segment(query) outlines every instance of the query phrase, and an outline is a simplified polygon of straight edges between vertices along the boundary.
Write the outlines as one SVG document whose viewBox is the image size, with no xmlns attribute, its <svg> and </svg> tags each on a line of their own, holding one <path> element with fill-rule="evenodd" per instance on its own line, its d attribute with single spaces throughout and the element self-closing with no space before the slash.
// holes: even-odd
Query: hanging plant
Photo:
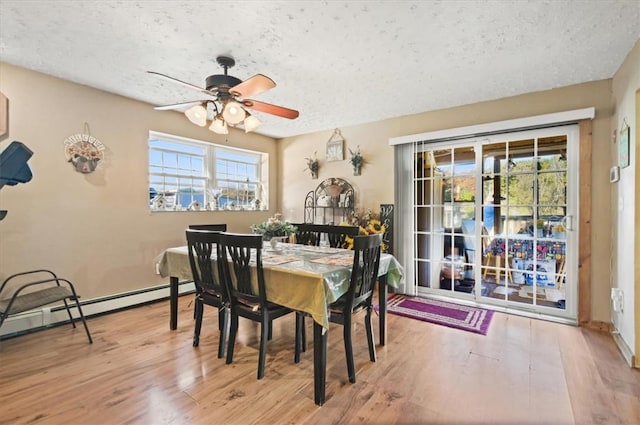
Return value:
<svg viewBox="0 0 640 425">
<path fill-rule="evenodd" d="M 353 151 L 349 148 L 350 156 L 351 154 L 350 163 L 352 164 L 353 168 L 354 176 L 358 176 L 361 175 L 361 168 L 364 161 L 363 157 L 360 153 L 359 144 L 355 152 Z"/>
<path fill-rule="evenodd" d="M 104 154 L 105 146 L 96 138 L 90 135 L 89 124 L 84 122 L 84 133 L 70 136 L 64 140 L 65 155 L 68 162 L 71 163 L 76 171 L 85 174 L 92 173 L 96 169 L 98 162 L 104 159 Z"/>
<path fill-rule="evenodd" d="M 307 162 L 307 168 L 304 170 L 309 170 L 311 174 L 312 179 L 317 179 L 318 177 L 319 166 L 319 162 L 316 156 L 317 152 L 318 151 L 314 152 L 314 158 L 305 158 Z"/>
</svg>

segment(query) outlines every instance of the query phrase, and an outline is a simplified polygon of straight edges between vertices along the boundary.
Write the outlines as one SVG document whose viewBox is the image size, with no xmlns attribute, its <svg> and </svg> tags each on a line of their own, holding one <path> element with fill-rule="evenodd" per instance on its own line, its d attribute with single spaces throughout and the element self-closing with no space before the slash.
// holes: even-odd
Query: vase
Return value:
<svg viewBox="0 0 640 425">
<path fill-rule="evenodd" d="M 361 174 L 361 166 L 354 166 L 353 169 L 353 175 L 356 176 L 360 176 Z"/>
<path fill-rule="evenodd" d="M 277 237 L 272 237 L 269 242 L 272 250 L 276 250 L 277 249 L 278 239 Z"/>
</svg>

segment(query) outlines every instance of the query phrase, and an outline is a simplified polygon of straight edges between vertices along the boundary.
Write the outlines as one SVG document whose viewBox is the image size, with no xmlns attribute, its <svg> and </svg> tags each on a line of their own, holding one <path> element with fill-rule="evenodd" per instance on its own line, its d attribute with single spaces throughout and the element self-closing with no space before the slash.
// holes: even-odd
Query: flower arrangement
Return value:
<svg viewBox="0 0 640 425">
<path fill-rule="evenodd" d="M 66 152 L 67 156 L 71 158 L 75 156 L 79 156 L 83 157 L 88 160 L 93 159 L 102 159 L 103 155 L 103 151 L 89 142 L 82 141 L 72 144 L 66 146 Z"/>
<path fill-rule="evenodd" d="M 353 212 L 349 222 L 341 223 L 341 225 L 359 226 L 359 235 L 385 234 L 387 228 L 379 221 L 379 214 L 373 212 L 369 209 L 366 213 L 358 212 Z M 343 245 L 343 248 L 348 249 L 353 249 L 354 241 L 352 237 L 347 236 Z M 383 241 L 382 248 L 382 252 L 386 252 L 387 248 Z"/>
<path fill-rule="evenodd" d="M 282 219 L 282 214 L 278 213 L 271 217 L 266 221 L 255 225 L 251 225 L 250 227 L 253 233 L 260 234 L 264 237 L 269 238 L 276 236 L 289 236 L 297 231 L 297 227 Z"/>
<path fill-rule="evenodd" d="M 354 169 L 359 168 L 361 167 L 364 161 L 362 155 L 361 156 L 359 145 L 358 146 L 356 152 L 352 151 L 349 147 L 350 156 L 351 154 L 350 162 L 354 168 Z"/>
<path fill-rule="evenodd" d="M 319 163 L 316 156 L 317 152 L 314 152 L 314 158 L 304 158 L 307 162 L 307 166 L 306 171 L 308 169 L 311 173 L 312 178 L 318 178 Z"/>
</svg>

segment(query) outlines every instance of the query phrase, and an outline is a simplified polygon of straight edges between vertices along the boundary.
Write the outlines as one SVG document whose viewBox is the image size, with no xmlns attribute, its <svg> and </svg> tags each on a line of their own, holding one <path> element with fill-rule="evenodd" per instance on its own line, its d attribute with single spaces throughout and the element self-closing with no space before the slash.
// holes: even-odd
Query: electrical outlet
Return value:
<svg viewBox="0 0 640 425">
<path fill-rule="evenodd" d="M 611 290 L 611 294 L 612 308 L 614 312 L 622 313 L 624 304 L 623 302 L 624 298 L 623 290 L 619 288 L 612 288 Z"/>
</svg>

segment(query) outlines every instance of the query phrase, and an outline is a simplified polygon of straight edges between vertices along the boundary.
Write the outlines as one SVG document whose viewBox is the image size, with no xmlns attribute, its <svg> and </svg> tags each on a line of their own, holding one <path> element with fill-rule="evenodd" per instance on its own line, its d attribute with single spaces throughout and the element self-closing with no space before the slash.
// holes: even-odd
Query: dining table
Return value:
<svg viewBox="0 0 640 425">
<path fill-rule="evenodd" d="M 329 305 L 345 294 L 349 287 L 354 251 L 346 249 L 285 243 L 280 242 L 275 248 L 266 242 L 262 250 L 262 260 L 265 279 L 267 300 L 306 313 L 313 318 L 314 352 L 314 398 L 317 405 L 324 405 L 325 397 L 327 342 L 329 326 Z M 156 270 L 162 277 L 170 277 L 170 329 L 174 331 L 177 327 L 178 299 L 178 287 L 181 281 L 192 281 L 192 276 L 189 261 L 187 245 L 167 249 L 156 258 Z M 392 254 L 381 253 L 378 277 L 378 300 L 380 344 L 385 345 L 387 336 L 386 321 L 388 287 L 398 288 L 403 281 L 403 268 Z M 216 256 L 215 252 L 211 254 L 213 262 Z"/>
</svg>

